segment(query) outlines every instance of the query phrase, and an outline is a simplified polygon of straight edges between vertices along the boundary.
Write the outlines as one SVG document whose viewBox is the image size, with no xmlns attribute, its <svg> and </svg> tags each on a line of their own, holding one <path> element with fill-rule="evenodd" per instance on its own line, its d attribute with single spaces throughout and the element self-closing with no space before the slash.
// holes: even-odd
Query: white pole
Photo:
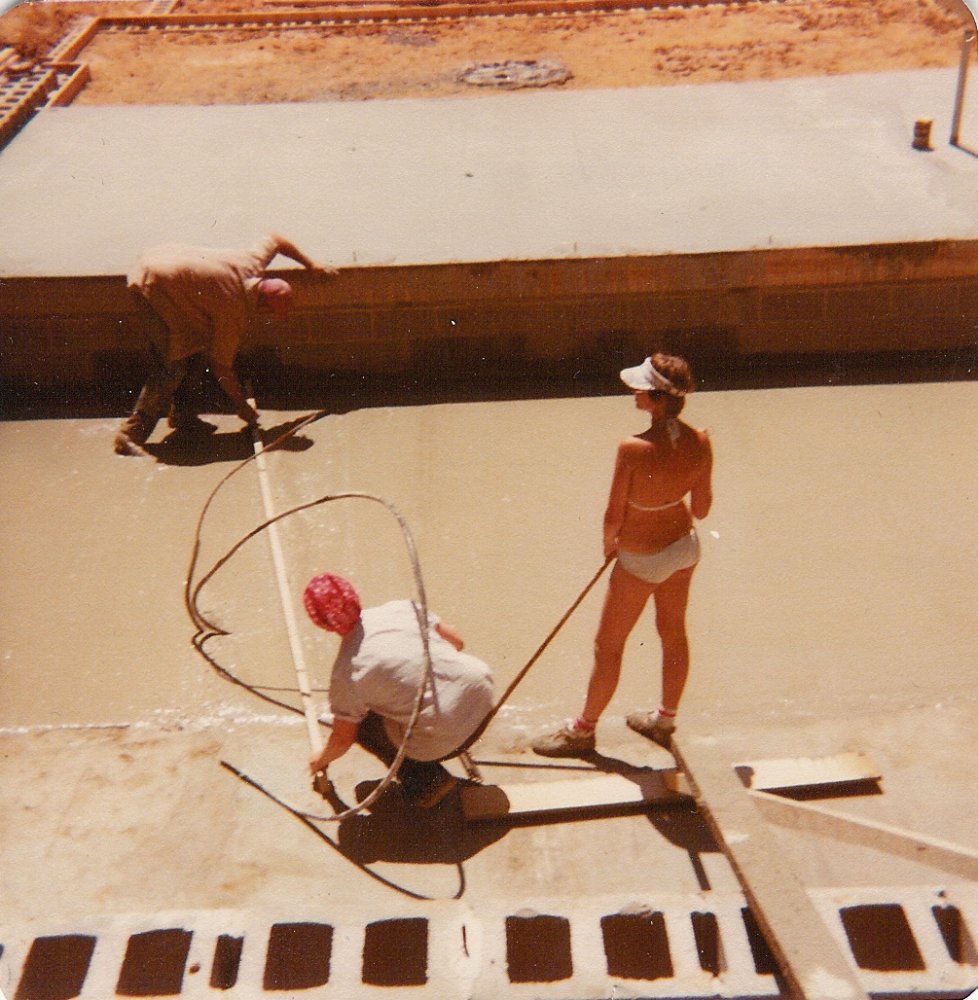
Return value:
<svg viewBox="0 0 978 1000">
<path fill-rule="evenodd" d="M 311 748 L 314 755 L 319 754 L 323 747 L 323 741 L 315 711 L 305 661 L 294 612 L 294 607 L 276 522 L 268 527 L 270 545 L 285 623 L 299 688 Z M 252 434 L 256 465 L 266 520 L 271 520 L 275 515 L 268 478 L 264 447 L 256 427 Z M 255 401 L 251 398 L 248 403 L 255 409 Z"/>
<path fill-rule="evenodd" d="M 973 29 L 965 29 L 963 37 L 956 94 L 952 122 L 952 128 L 950 138 L 950 144 L 959 145 L 960 124 L 963 108 L 970 54 L 977 35 Z"/>
</svg>

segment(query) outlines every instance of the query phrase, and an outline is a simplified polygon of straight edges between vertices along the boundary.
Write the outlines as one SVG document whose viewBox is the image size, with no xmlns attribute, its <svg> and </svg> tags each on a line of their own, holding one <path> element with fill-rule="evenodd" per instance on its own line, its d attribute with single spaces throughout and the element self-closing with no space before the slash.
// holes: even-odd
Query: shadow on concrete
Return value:
<svg viewBox="0 0 978 1000">
<path fill-rule="evenodd" d="M 687 798 L 680 798 L 675 801 L 651 806 L 645 812 L 652 827 L 668 842 L 687 852 L 691 866 L 701 890 L 708 892 L 712 887 L 701 859 L 703 853 L 720 854 L 721 850 L 705 818 L 693 801 Z M 637 769 L 618 759 L 596 754 L 590 759 L 599 770 L 620 774 L 626 778 L 637 777 L 643 772 L 653 770 L 648 768 Z"/>
<path fill-rule="evenodd" d="M 978 151 L 977 151 L 969 146 L 961 143 L 952 143 L 957 149 L 973 157 L 978 158 Z"/>
<path fill-rule="evenodd" d="M 706 853 L 719 854 L 721 850 L 713 835 L 705 818 L 694 803 L 688 802 L 676 805 L 669 809 L 651 809 L 646 813 L 650 823 L 660 835 L 671 843 L 687 852 L 691 866 L 701 890 L 707 891 L 713 888 L 701 860 L 701 855 Z"/>
<path fill-rule="evenodd" d="M 220 463 L 241 463 L 254 455 L 254 447 L 251 432 L 246 426 L 237 431 L 218 433 L 215 425 L 204 422 L 206 428 L 189 431 L 174 430 L 159 442 L 148 442 L 143 449 L 159 463 L 174 466 L 197 466 Z M 307 450 L 315 445 L 313 440 L 301 434 L 290 433 L 304 421 L 304 417 L 262 429 L 262 439 L 270 450 L 274 441 L 275 450 L 298 452 Z"/>
<path fill-rule="evenodd" d="M 502 818 L 491 825 L 520 826 L 582 821 L 597 814 L 608 817 L 634 814 L 638 811 L 643 811 L 652 827 L 671 844 L 687 852 L 691 866 L 701 889 L 705 891 L 712 888 L 700 856 L 705 853 L 720 854 L 721 850 L 705 818 L 691 799 L 684 797 L 650 804 L 640 810 L 634 803 L 589 809 L 587 815 L 566 811 L 562 815 L 546 814 Z M 634 766 L 623 760 L 595 752 L 581 758 L 579 763 L 568 761 L 556 762 L 514 762 L 479 760 L 477 764 L 488 766 L 555 770 L 563 773 L 592 774 L 598 772 L 618 774 L 635 782 L 639 787 L 650 775 L 661 773 L 661 769 Z"/>
<path fill-rule="evenodd" d="M 466 824 L 459 795 L 454 792 L 432 809 L 422 809 L 408 804 L 402 797 L 399 785 L 393 783 L 368 812 L 360 813 L 339 823 L 338 849 L 352 862 L 362 867 L 380 861 L 423 865 L 438 864 L 459 864 L 505 836 L 506 828 L 495 824 Z M 379 782 L 360 782 L 355 793 L 358 801 L 363 801 Z M 350 807 L 338 798 L 331 803 L 336 810 L 344 810 Z"/>
<path fill-rule="evenodd" d="M 333 374 L 292 370 L 284 374 L 255 370 L 253 380 L 258 398 L 265 407 L 278 410 L 329 408 L 331 413 L 385 406 L 405 406 L 463 402 L 493 402 L 614 395 L 622 391 L 617 371 L 636 360 L 633 354 L 611 349 L 597 364 L 593 358 L 568 358 L 561 361 L 501 368 L 491 365 L 474 365 L 470 377 L 441 376 L 436 364 L 422 375 Z M 649 352 L 660 349 L 687 354 L 702 391 L 960 381 L 978 378 L 978 344 L 956 350 L 873 353 L 822 353 L 747 355 L 711 354 L 692 344 L 650 343 Z"/>
<path fill-rule="evenodd" d="M 777 789 L 770 789 L 768 793 L 794 801 L 820 801 L 861 797 L 871 797 L 884 795 L 884 791 L 878 779 L 864 780 L 848 782 L 839 782 L 832 785 Z"/>
<path fill-rule="evenodd" d="M 312 816 L 296 808 L 277 796 L 255 779 L 223 759 L 220 765 L 295 818 L 321 841 L 358 868 L 366 876 L 386 887 L 407 897 L 420 900 L 431 900 L 437 897 L 416 890 L 370 867 L 370 864 L 382 860 L 378 857 L 371 862 L 358 860 L 359 856 L 367 857 L 366 851 L 346 851 L 340 844 L 339 839 L 335 840 L 325 832 L 332 824 L 324 821 L 324 817 Z M 457 887 L 451 898 L 460 899 L 465 892 L 465 875 L 461 861 L 450 862 L 458 872 Z M 334 793 L 327 798 L 334 809 L 342 809 L 346 806 Z M 432 816 L 440 815 L 447 806 L 447 802 L 443 806 L 432 811 Z M 426 863 L 435 864 L 440 859 L 430 858 Z M 394 834 L 402 834 L 401 829 Z"/>
<path fill-rule="evenodd" d="M 326 410 L 337 415 L 359 409 L 461 402 L 486 402 L 613 395 L 622 390 L 616 374 L 626 364 L 636 363 L 634 355 L 611 349 L 597 364 L 594 359 L 569 358 L 541 365 L 506 366 L 475 363 L 469 376 L 442 375 L 435 364 L 421 375 L 395 372 L 354 374 L 285 369 L 276 363 L 263 366 L 246 357 L 239 368 L 243 377 L 252 382 L 260 410 Z M 954 349 L 923 351 L 732 355 L 711 355 L 702 348 L 688 351 L 701 391 L 965 381 L 978 379 L 978 344 Z M 130 412 L 135 400 L 134 381 L 121 373 L 107 372 L 101 382 L 46 389 L 12 380 L 0 384 L 0 419 L 17 420 L 121 417 Z M 200 412 L 225 413 L 226 403 L 210 385 L 203 387 L 208 405 Z M 680 350 L 685 344 L 649 343 L 648 350 Z"/>
<path fill-rule="evenodd" d="M 143 446 L 145 451 L 160 464 L 175 466 L 196 466 L 224 462 L 242 462 L 254 453 L 251 441 L 246 433 L 218 433 L 215 425 L 209 424 L 211 431 L 196 430 L 192 432 L 173 431 L 160 441 L 147 443 Z"/>
</svg>

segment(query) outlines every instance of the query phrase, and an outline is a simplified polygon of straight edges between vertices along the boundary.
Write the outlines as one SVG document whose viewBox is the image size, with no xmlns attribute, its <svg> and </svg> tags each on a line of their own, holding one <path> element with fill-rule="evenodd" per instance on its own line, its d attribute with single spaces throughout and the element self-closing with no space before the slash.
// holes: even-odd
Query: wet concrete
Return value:
<svg viewBox="0 0 978 1000">
<path fill-rule="evenodd" d="M 689 405 L 690 420 L 710 428 L 717 454 L 717 505 L 701 532 L 705 552 L 690 612 L 696 660 L 688 695 L 717 724 L 746 711 L 761 719 L 911 708 L 937 692 L 959 697 L 971 684 L 965 643 L 972 613 L 970 512 L 976 473 L 959 448 L 974 420 L 972 383 L 959 384 L 701 393 Z M 196 717 L 210 698 L 215 709 L 238 694 L 207 675 L 189 642 L 183 588 L 202 507 L 223 476 L 251 451 L 232 418 L 212 417 L 219 430 L 195 452 L 161 444 L 150 462 L 122 462 L 109 451 L 114 421 L 19 422 L 3 425 L 5 534 L 4 559 L 20 584 L 4 595 L 8 673 L 10 724 L 47 725 L 149 721 L 192 704 Z M 400 510 L 415 535 L 430 604 L 455 620 L 472 649 L 494 666 L 502 682 L 514 674 L 600 565 L 599 526 L 616 441 L 643 426 L 628 397 L 367 409 L 326 416 L 302 430 L 289 449 L 267 456 L 275 508 L 282 510 L 337 491 L 358 490 L 386 497 Z M 334 569 L 356 580 L 368 604 L 411 590 L 411 570 L 396 523 L 379 504 L 350 500 L 320 506 L 289 518 L 280 528 L 295 588 L 321 570 Z M 207 585 L 199 600 L 232 635 L 217 641 L 218 655 L 252 677 L 288 681 L 291 670 L 265 541 L 257 537 Z M 263 516 L 253 463 L 221 486 L 200 529 L 197 577 Z M 579 690 L 589 667 L 588 645 L 600 602 L 596 591 L 547 652 L 569 688 Z M 542 665 L 524 681 L 521 699 L 556 718 L 568 699 Z M 329 645 L 312 632 L 302 637 L 311 663 L 329 660 Z M 622 704 L 632 701 L 653 682 L 629 674 Z M 708 694 L 720 675 L 727 679 L 722 705 Z M 268 428 L 285 426 L 292 414 L 265 414 Z M 149 669 L 142 659 L 163 656 L 167 670 Z M 896 668 L 907 685 L 879 683 Z M 652 642 L 647 632 L 636 637 L 635 655 Z M 519 704 L 513 704 L 511 726 L 521 725 Z M 805 677 L 803 693 L 789 682 Z"/>
<path fill-rule="evenodd" d="M 196 650 L 184 591 L 195 543 L 194 582 L 264 517 L 250 444 L 230 418 L 216 416 L 214 433 L 190 447 L 156 436 L 146 462 L 112 456 L 113 419 L 25 421 L 0 425 L 0 555 L 4 563 L 0 764 L 4 858 L 0 990 L 30 994 L 51 986 L 30 980 L 59 956 L 89 997 L 177 986 L 192 996 L 206 989 L 319 989 L 344 998 L 378 987 L 487 999 L 524 989 L 549 998 L 614 995 L 761 996 L 779 992 L 733 876 L 700 815 L 688 807 L 553 822 L 465 825 L 455 800 L 421 818 L 392 793 L 342 825 L 308 818 L 330 810 L 308 790 L 308 739 L 295 708 L 295 674 L 266 536 L 254 538 L 199 593 L 199 609 L 228 632 Z M 850 906 L 857 961 L 896 964 L 862 949 L 867 907 L 917 895 L 914 914 L 937 904 L 961 915 L 960 937 L 937 970 L 940 924 L 918 939 L 926 969 L 872 984 L 876 993 L 957 988 L 976 979 L 974 881 L 965 868 L 936 863 L 935 842 L 966 848 L 978 842 L 973 800 L 976 468 L 968 449 L 978 430 L 975 384 L 913 384 L 710 392 L 691 399 L 688 419 L 711 430 L 716 452 L 716 508 L 700 530 L 704 548 L 689 614 L 694 666 L 682 713 L 683 732 L 723 761 L 865 751 L 883 772 L 882 793 L 830 802 L 853 820 L 903 831 L 930 846 L 916 855 L 800 823 L 776 829 L 786 860 L 846 936 L 838 908 Z M 582 99 L 604 125 L 591 138 L 622 180 L 529 227 L 485 226 L 483 211 L 430 226 L 432 197 L 467 195 L 460 159 L 418 163 L 395 233 L 388 214 L 362 201 L 393 168 L 375 153 L 391 115 L 493 116 L 493 101 L 368 108 L 371 176 L 337 185 L 336 169 L 362 170 L 357 149 L 320 161 L 321 142 L 352 127 L 348 109 L 289 108 L 292 123 L 320 137 L 301 146 L 316 161 L 304 197 L 258 178 L 213 190 L 200 148 L 221 152 L 207 108 L 192 111 L 175 146 L 194 170 L 170 170 L 132 135 L 154 124 L 132 111 L 80 119 L 73 109 L 41 116 L 1 154 L 0 179 L 14 206 L 22 183 L 58 194 L 10 220 L 3 273 L 120 274 L 151 235 L 236 243 L 271 223 L 321 257 L 365 264 L 484 259 L 486 254 L 672 253 L 861 241 L 973 239 L 974 158 L 961 150 L 910 151 L 910 121 L 951 99 L 951 73 L 783 84 L 750 86 L 629 94 L 632 144 L 608 143 L 601 94 Z M 404 514 L 417 543 L 429 601 L 494 668 L 502 689 L 600 566 L 600 524 L 616 441 L 643 426 L 629 399 L 614 385 L 590 397 L 411 405 L 398 395 L 336 407 L 267 459 L 276 510 L 349 489 L 385 496 Z M 576 711 L 587 676 L 601 586 L 556 638 L 475 750 L 489 781 L 546 781 L 580 772 L 530 756 L 528 738 Z M 330 568 L 353 578 L 369 604 L 410 593 L 413 578 L 396 522 L 376 503 L 331 501 L 282 522 L 280 534 L 294 600 L 310 575 Z M 624 714 L 658 700 L 657 639 L 648 616 L 631 639 L 621 686 L 600 729 L 597 768 L 670 768 L 672 757 L 627 732 Z M 575 180 L 548 146 L 527 147 L 532 112 L 570 121 L 577 106 L 546 94 L 508 124 L 522 141 L 498 147 L 479 197 L 520 207 L 508 149 L 536 152 L 539 177 Z M 642 175 L 640 150 L 680 142 L 734 98 L 748 128 L 721 150 L 696 142 L 696 204 L 689 174 Z M 339 796 L 353 804 L 383 773 L 355 750 L 333 770 Z M 304 624 L 299 638 L 321 698 L 333 649 L 329 638 Z M 790 167 L 764 215 L 744 200 L 773 161 Z M 136 174 L 188 193 L 188 203 L 143 198 L 125 154 L 148 156 Z M 262 133 L 253 109 L 222 110 L 240 138 Z M 270 437 L 301 413 L 266 412 Z M 849 170 L 847 156 L 880 163 L 879 175 Z M 225 193 L 220 225 L 199 209 Z M 664 100 L 672 126 L 646 128 Z M 637 190 L 648 194 L 649 218 L 635 213 Z M 267 220 L 257 214 L 255 193 L 269 194 Z M 402 966 L 388 960 L 394 941 L 406 948 Z M 81 160 L 69 133 L 92 140 Z M 287 175 L 271 149 L 262 167 Z M 154 961 L 161 979 L 141 979 Z"/>
<path fill-rule="evenodd" d="M 526 909 L 576 921 L 599 900 L 606 916 L 643 901 L 683 898 L 695 911 L 738 887 L 704 824 L 688 808 L 551 823 L 466 826 L 452 803 L 420 820 L 391 792 L 368 813 L 338 825 L 309 823 L 287 808 L 329 813 L 306 785 L 308 743 L 301 718 L 223 680 L 194 648 L 182 591 L 202 506 L 246 451 L 230 418 L 216 417 L 210 461 L 197 464 L 170 444 L 145 461 L 114 457 L 108 420 L 3 424 L 3 560 L 17 586 L 3 588 L 2 772 L 8 806 L 0 819 L 7 866 L 3 923 L 7 984 L 37 933 L 117 933 L 183 913 L 181 926 L 247 910 L 253 920 L 329 923 L 343 943 L 346 925 L 429 918 L 447 904 L 478 912 L 483 934 L 519 935 L 525 924 L 506 924 Z M 715 510 L 701 527 L 704 549 L 689 616 L 695 661 L 681 725 L 730 761 L 864 750 L 883 772 L 882 794 L 843 800 L 845 813 L 960 845 L 978 841 L 972 809 L 974 565 L 978 546 L 971 518 L 978 477 L 963 444 L 977 431 L 974 384 L 702 393 L 689 402 L 689 420 L 710 427 L 717 456 Z M 367 409 L 323 417 L 300 432 L 307 445 L 268 455 L 268 474 L 277 511 L 344 489 L 377 493 L 394 502 L 414 532 L 430 604 L 457 625 L 473 651 L 493 664 L 501 687 L 515 674 L 600 564 L 599 527 L 615 441 L 642 426 L 627 395 L 588 399 Z M 354 578 L 368 604 L 411 592 L 411 572 L 395 522 L 379 505 L 353 500 L 326 503 L 281 523 L 281 539 L 294 595 L 311 574 L 329 568 Z M 526 740 L 579 707 L 601 596 L 586 599 L 475 749 L 490 781 L 539 780 L 576 773 L 530 755 Z M 200 608 L 231 633 L 207 644 L 217 665 L 252 683 L 294 689 L 295 680 L 266 538 L 259 534 L 200 593 Z M 786 856 L 810 889 L 968 886 L 968 878 L 861 844 L 795 829 L 778 831 Z M 598 733 L 605 766 L 670 767 L 671 756 L 627 733 L 623 714 L 658 698 L 656 640 L 646 619 L 630 643 L 621 687 Z M 202 525 L 198 577 L 263 518 L 254 462 L 220 488 Z M 338 793 L 351 804 L 382 776 L 376 764 L 353 751 L 335 770 Z M 317 688 L 325 684 L 332 641 L 309 626 L 300 636 Z M 413 974 L 435 990 L 468 979 L 422 963 L 416 942 Z M 380 928 L 363 939 L 374 979 L 389 977 Z M 616 969 L 627 967 L 627 928 L 605 924 Z M 516 983 L 529 966 L 517 940 L 510 949 Z M 499 984 L 483 969 L 475 995 L 491 995 Z M 240 936 L 240 919 L 222 918 L 221 935 Z M 330 989 L 350 973 L 337 958 Z M 295 415 L 267 413 L 267 427 Z M 432 924 L 431 953 L 443 953 Z"/>
</svg>

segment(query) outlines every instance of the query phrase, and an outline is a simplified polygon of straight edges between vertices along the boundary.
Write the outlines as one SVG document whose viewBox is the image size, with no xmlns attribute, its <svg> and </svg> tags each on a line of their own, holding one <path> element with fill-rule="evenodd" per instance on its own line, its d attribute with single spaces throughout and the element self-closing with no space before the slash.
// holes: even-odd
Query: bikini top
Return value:
<svg viewBox="0 0 978 1000">
<path fill-rule="evenodd" d="M 645 512 L 655 512 L 667 510 L 683 503 L 683 496 L 678 499 L 661 505 L 649 506 L 640 504 L 630 499 L 626 501 L 627 505 L 638 511 Z M 667 423 L 667 430 L 670 441 L 671 447 L 675 448 L 681 433 L 678 421 L 674 418 L 670 418 Z"/>
<path fill-rule="evenodd" d="M 643 512 L 652 512 L 663 511 L 679 505 L 683 503 L 683 498 L 662 505 L 652 506 L 642 505 L 630 499 L 626 501 L 628 505 L 636 510 Z"/>
</svg>

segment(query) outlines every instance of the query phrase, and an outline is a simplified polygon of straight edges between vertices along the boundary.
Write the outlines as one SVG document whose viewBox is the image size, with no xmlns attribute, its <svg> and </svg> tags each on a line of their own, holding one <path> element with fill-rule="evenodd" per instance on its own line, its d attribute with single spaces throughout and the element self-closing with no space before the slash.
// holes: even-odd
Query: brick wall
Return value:
<svg viewBox="0 0 978 1000">
<path fill-rule="evenodd" d="M 536 365 L 560 372 L 606 363 L 608 358 L 639 356 L 656 347 L 682 351 L 709 369 L 743 357 L 957 350 L 978 345 L 978 242 L 943 241 L 934 243 L 579 260 L 521 261 L 348 269 L 332 280 L 299 271 L 287 274 L 296 287 L 296 308 L 286 324 L 254 326 L 242 346 L 242 358 L 272 359 L 283 372 L 359 375 L 396 370 L 402 374 L 462 379 L 473 371 L 530 374 Z M 0 380 L 22 392 L 132 380 L 145 368 L 147 354 L 139 322 L 121 276 L 0 278 Z"/>
</svg>

